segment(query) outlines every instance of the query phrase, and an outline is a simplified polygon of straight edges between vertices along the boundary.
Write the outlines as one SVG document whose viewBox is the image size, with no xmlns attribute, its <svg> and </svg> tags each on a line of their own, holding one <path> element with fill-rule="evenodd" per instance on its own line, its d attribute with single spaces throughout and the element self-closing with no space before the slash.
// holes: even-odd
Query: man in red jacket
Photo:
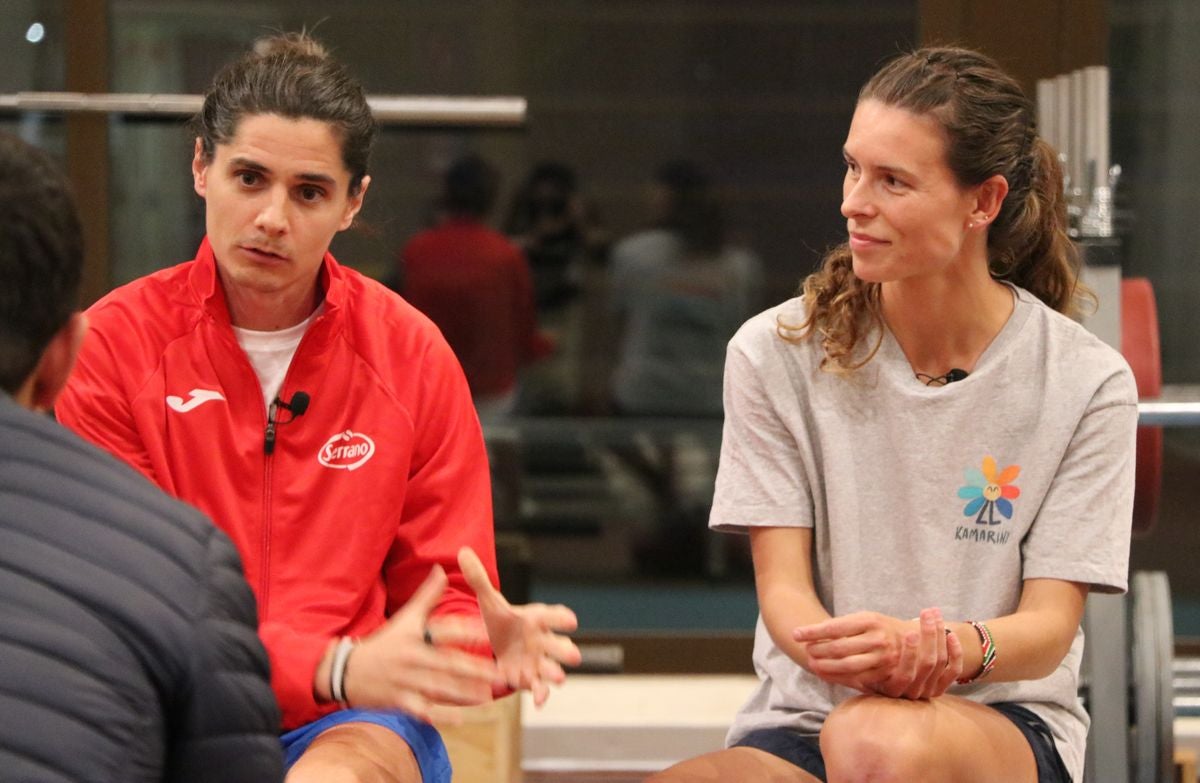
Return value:
<svg viewBox="0 0 1200 783">
<path fill-rule="evenodd" d="M 60 421 L 135 466 L 161 487 L 207 512 L 235 540 L 257 599 L 261 634 L 270 656 L 273 687 L 282 707 L 289 780 L 449 781 L 449 765 L 439 735 L 426 721 L 431 703 L 477 704 L 502 685 L 531 689 L 539 704 L 580 653 L 562 633 L 575 629 L 575 617 L 566 607 L 511 607 L 496 590 L 488 468 L 480 429 L 461 369 L 434 325 L 384 287 L 338 264 L 327 251 L 334 234 L 351 226 L 370 183 L 365 169 L 376 127 L 360 86 L 310 38 L 292 35 L 272 38 L 218 73 L 198 116 L 193 170 L 195 191 L 206 200 L 206 237 L 193 261 L 149 275 L 109 294 L 89 310 L 93 330 L 81 351 L 77 369 L 56 408 Z"/>
</svg>

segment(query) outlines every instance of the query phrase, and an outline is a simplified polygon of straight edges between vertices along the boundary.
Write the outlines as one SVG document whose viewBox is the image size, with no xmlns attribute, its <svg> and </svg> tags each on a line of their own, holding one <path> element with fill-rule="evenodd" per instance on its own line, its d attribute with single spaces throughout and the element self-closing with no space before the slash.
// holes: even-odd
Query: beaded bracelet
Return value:
<svg viewBox="0 0 1200 783">
<path fill-rule="evenodd" d="M 974 676 L 957 679 L 957 684 L 971 684 L 984 677 L 994 669 L 996 663 L 997 649 L 991 632 L 984 623 L 972 620 L 965 621 L 974 628 L 981 640 L 982 661 L 980 670 Z"/>
</svg>

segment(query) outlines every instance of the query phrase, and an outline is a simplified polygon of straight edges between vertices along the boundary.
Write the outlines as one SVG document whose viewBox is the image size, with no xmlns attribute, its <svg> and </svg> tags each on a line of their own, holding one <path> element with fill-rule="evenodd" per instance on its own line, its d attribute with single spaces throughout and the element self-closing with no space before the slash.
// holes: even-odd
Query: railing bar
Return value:
<svg viewBox="0 0 1200 783">
<path fill-rule="evenodd" d="M 528 104 L 524 98 L 511 96 L 485 96 L 477 97 L 378 95 L 366 99 L 380 124 L 435 125 L 514 127 L 524 125 Z M 200 110 L 203 96 L 192 94 L 41 92 L 22 92 L 13 94 L 0 95 L 0 109 L 15 111 L 36 111 L 70 113 L 78 112 L 172 116 L 191 116 Z"/>
<path fill-rule="evenodd" d="M 1145 401 L 1139 403 L 1139 424 L 1145 426 L 1193 426 L 1200 425 L 1200 401 L 1172 402 L 1163 402 Z"/>
</svg>

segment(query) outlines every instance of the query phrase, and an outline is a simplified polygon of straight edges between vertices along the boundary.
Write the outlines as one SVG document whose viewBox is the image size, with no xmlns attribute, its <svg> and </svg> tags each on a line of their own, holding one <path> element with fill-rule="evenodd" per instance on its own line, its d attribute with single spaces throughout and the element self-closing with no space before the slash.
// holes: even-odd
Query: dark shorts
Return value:
<svg viewBox="0 0 1200 783">
<path fill-rule="evenodd" d="M 280 739 L 283 746 L 286 768 L 290 769 L 320 733 L 337 725 L 354 722 L 362 722 L 376 724 L 390 729 L 402 738 L 410 747 L 421 771 L 423 783 L 451 783 L 451 766 L 445 746 L 437 730 L 429 724 L 399 712 L 351 709 L 335 712 L 282 735 Z"/>
<path fill-rule="evenodd" d="M 757 729 L 738 740 L 734 746 L 755 748 L 783 759 L 823 781 L 827 779 L 818 737 L 785 727 Z M 1071 783 L 1071 778 L 1058 752 L 1049 729 L 1041 718 L 1031 711 L 1014 703 L 1001 702 L 988 705 L 1008 718 L 1023 734 L 1031 747 L 1036 761 L 1039 783 Z"/>
</svg>

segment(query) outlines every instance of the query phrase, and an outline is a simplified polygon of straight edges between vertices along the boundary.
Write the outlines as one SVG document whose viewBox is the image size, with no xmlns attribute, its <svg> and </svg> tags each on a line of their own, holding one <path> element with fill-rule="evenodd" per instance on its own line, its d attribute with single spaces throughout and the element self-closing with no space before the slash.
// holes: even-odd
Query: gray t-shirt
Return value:
<svg viewBox="0 0 1200 783">
<path fill-rule="evenodd" d="M 898 344 L 887 329 L 877 356 L 848 378 L 819 371 L 820 341 L 785 342 L 778 327 L 803 323 L 804 305 L 796 298 L 750 319 L 730 342 L 726 363 L 724 436 L 710 527 L 741 532 L 752 526 L 813 527 L 814 578 L 821 604 L 835 617 L 867 609 L 900 618 L 914 618 L 923 607 L 938 606 L 948 620 L 985 619 L 1011 614 L 1017 607 L 1024 578 L 1052 578 L 1090 584 L 1095 591 L 1118 592 L 1126 589 L 1133 488 L 1137 393 L 1132 374 L 1122 357 L 1076 323 L 1050 309 L 1026 291 L 1014 288 L 1014 312 L 967 378 L 939 388 L 918 381 Z M 817 733 L 830 709 L 855 692 L 812 676 L 776 647 L 759 616 L 753 658 L 761 684 L 738 715 L 728 737 L 731 743 L 757 727 L 786 726 Z M 1041 680 L 954 686 L 951 692 L 981 702 L 1017 701 L 1044 718 L 1074 779 L 1081 779 L 1088 718 L 1076 695 L 1083 638 L 1081 630 L 1056 672 Z"/>
</svg>

